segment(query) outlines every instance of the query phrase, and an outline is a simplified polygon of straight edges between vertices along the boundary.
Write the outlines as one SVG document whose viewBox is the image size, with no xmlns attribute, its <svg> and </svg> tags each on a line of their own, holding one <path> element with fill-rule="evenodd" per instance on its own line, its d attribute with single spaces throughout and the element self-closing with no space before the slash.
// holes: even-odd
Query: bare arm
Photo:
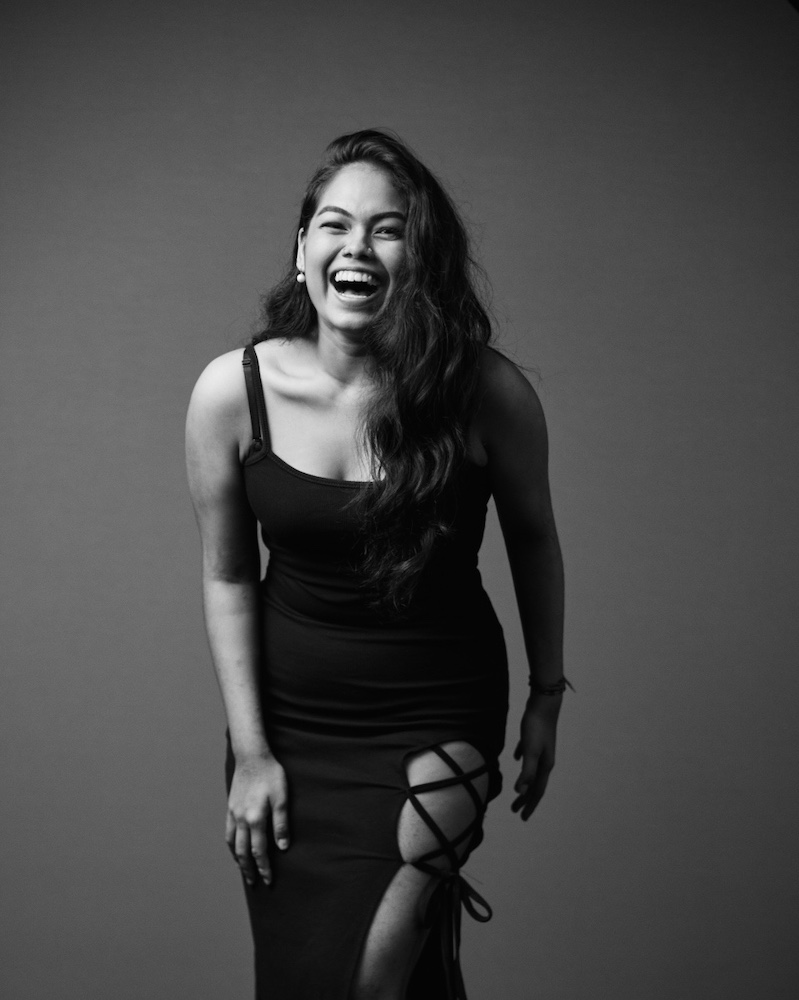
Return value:
<svg viewBox="0 0 799 1000">
<path fill-rule="evenodd" d="M 515 756 L 522 761 L 522 772 L 515 786 L 519 796 L 512 806 L 527 819 L 542 796 L 554 762 L 555 734 L 562 694 L 543 694 L 538 690 L 558 683 L 564 675 L 562 647 L 564 596 L 563 563 L 552 510 L 547 468 L 548 446 L 545 419 L 535 390 L 510 362 L 489 351 L 484 371 L 484 396 L 481 414 L 484 444 L 488 457 L 491 482 L 513 579 L 530 672 L 531 692 L 523 715 L 520 740 Z"/>
<path fill-rule="evenodd" d="M 269 822 L 280 847 L 287 842 L 285 775 L 269 749 L 259 694 L 259 558 L 255 521 L 244 491 L 240 457 L 247 439 L 247 407 L 239 351 L 217 359 L 206 368 L 194 388 L 187 417 L 186 446 L 189 485 L 202 540 L 202 571 L 204 612 L 210 648 L 225 707 L 236 766 L 229 802 L 226 837 L 248 881 L 254 881 L 256 867 L 265 881 L 271 880 L 266 843 Z"/>
</svg>

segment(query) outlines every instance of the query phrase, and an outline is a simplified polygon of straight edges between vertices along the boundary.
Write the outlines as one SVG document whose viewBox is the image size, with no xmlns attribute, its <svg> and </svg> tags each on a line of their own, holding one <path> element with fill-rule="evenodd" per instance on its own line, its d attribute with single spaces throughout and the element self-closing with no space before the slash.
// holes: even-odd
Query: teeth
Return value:
<svg viewBox="0 0 799 1000">
<path fill-rule="evenodd" d="M 349 270 L 343 270 L 335 273 L 333 276 L 333 281 L 361 282 L 375 286 L 379 283 L 372 275 L 364 272 Z"/>
</svg>

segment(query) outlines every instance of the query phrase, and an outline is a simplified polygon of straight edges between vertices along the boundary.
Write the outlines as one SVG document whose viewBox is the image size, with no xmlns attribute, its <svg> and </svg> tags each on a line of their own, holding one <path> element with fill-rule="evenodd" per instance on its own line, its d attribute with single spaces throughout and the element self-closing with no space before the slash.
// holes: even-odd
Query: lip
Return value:
<svg viewBox="0 0 799 1000">
<path fill-rule="evenodd" d="M 328 280 L 332 283 L 333 276 L 340 271 L 350 271 L 355 273 L 367 275 L 373 278 L 382 286 L 385 281 L 380 274 L 373 270 L 361 267 L 356 267 L 344 265 L 339 265 L 330 269 L 328 273 Z"/>
<path fill-rule="evenodd" d="M 386 284 L 384 277 L 375 271 L 367 268 L 341 265 L 331 268 L 328 274 L 328 287 L 337 300 L 345 305 L 365 308 L 371 306 L 384 292 Z M 360 297 L 344 295 L 338 292 L 333 282 L 333 276 L 340 271 L 348 271 L 368 275 L 378 283 L 372 294 L 366 297 Z"/>
<path fill-rule="evenodd" d="M 375 293 L 367 297 L 359 297 L 343 295 L 337 291 L 331 282 L 329 286 L 330 291 L 338 302 L 350 308 L 363 309 L 368 309 L 372 307 L 377 299 L 381 297 L 382 288 L 375 289 Z"/>
</svg>

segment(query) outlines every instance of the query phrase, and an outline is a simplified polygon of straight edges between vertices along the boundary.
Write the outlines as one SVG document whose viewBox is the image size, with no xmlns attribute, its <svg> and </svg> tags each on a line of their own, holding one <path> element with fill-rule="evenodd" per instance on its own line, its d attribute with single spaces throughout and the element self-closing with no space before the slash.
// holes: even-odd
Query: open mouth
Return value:
<svg viewBox="0 0 799 1000">
<path fill-rule="evenodd" d="M 335 290 L 341 297 L 361 301 L 365 301 L 375 296 L 380 289 L 380 283 L 375 276 L 367 272 L 351 270 L 339 270 L 332 275 L 331 282 Z"/>
</svg>

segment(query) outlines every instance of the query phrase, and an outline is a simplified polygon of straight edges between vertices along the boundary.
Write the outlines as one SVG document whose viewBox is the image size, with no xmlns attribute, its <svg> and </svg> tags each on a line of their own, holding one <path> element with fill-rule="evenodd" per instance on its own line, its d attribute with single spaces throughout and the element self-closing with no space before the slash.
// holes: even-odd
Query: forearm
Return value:
<svg viewBox="0 0 799 1000">
<path fill-rule="evenodd" d="M 512 573 L 532 684 L 545 687 L 557 683 L 563 675 L 564 572 L 561 552 L 557 536 L 554 532 L 545 535 L 529 534 L 509 540 L 508 548 Z"/>
<path fill-rule="evenodd" d="M 205 576 L 203 583 L 204 613 L 209 644 L 226 712 L 232 747 L 236 757 L 263 756 L 269 752 L 259 689 L 259 603 L 258 584 L 256 580 L 232 582 Z"/>
</svg>

